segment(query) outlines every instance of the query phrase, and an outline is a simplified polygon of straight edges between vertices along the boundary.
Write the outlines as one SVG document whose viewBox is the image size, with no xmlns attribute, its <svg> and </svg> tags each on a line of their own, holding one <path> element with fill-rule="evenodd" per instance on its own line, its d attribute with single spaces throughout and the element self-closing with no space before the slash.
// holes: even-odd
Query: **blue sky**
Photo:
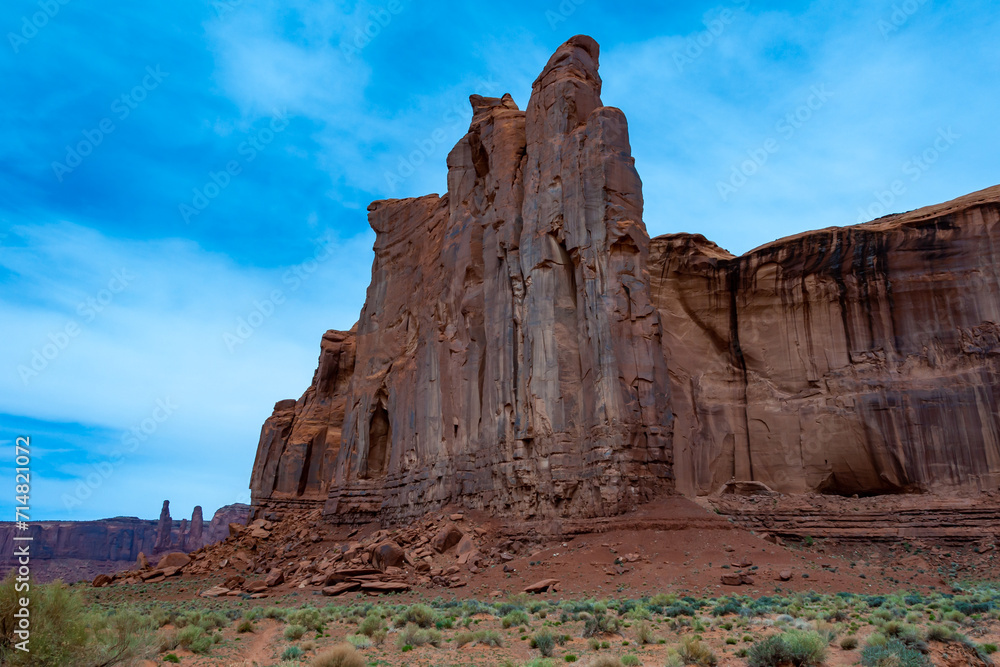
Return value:
<svg viewBox="0 0 1000 667">
<path fill-rule="evenodd" d="M 645 196 L 649 233 L 699 232 L 736 254 L 797 231 L 858 222 L 948 199 L 998 183 L 1000 12 L 991 2 L 770 3 L 751 0 L 655 5 L 574 0 L 502 4 L 229 0 L 134 5 L 94 0 L 17 0 L 0 8 L 0 77 L 7 91 L 0 117 L 0 455 L 12 462 L 15 436 L 32 436 L 32 519 L 84 519 L 118 515 L 156 516 L 165 498 L 177 517 L 249 498 L 246 489 L 261 424 L 277 399 L 299 396 L 311 379 L 322 331 L 355 323 L 369 278 L 373 235 L 366 223 L 369 201 L 444 191 L 446 154 L 468 127 L 468 94 L 511 94 L 523 109 L 533 80 L 555 47 L 573 34 L 589 33 L 602 44 L 603 102 L 625 110 Z M 13 463 L 2 476 L 12 491 L 0 494 L 0 520 L 13 516 Z"/>
</svg>

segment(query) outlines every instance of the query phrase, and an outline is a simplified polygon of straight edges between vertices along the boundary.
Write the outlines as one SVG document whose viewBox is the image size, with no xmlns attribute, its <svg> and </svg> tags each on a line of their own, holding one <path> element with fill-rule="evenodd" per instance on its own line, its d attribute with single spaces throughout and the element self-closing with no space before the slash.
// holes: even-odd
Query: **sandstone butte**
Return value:
<svg viewBox="0 0 1000 667">
<path fill-rule="evenodd" d="M 998 371 L 1000 367 L 1000 186 L 946 203 L 849 227 L 810 231 L 734 256 L 697 234 L 671 234 L 650 239 L 643 222 L 642 184 L 633 163 L 625 115 L 601 101 L 597 42 L 580 35 L 560 46 L 535 82 L 525 111 L 510 98 L 473 97 L 470 129 L 448 155 L 448 194 L 372 203 L 368 220 L 377 234 L 372 279 L 358 323 L 349 331 L 326 331 L 313 381 L 300 399 L 279 401 L 262 428 L 250 485 L 256 508 L 320 508 L 333 523 L 401 522 L 451 504 L 521 521 L 614 516 L 662 494 L 707 495 L 732 480 L 761 483 L 779 492 L 869 496 L 902 493 L 977 494 L 1000 486 Z"/>
</svg>

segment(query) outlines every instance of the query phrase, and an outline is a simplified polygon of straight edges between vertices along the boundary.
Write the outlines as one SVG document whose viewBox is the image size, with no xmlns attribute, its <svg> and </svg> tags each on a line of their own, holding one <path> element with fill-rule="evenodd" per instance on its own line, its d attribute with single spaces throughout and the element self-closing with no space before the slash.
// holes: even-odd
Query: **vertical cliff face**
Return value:
<svg viewBox="0 0 1000 667">
<path fill-rule="evenodd" d="M 527 111 L 521 111 L 511 98 L 471 97 L 473 117 L 469 130 L 448 156 L 448 194 L 372 203 L 368 220 L 377 234 L 372 280 L 357 328 L 355 369 L 346 391 L 339 453 L 333 473 L 303 485 L 302 429 L 302 410 L 312 389 L 294 405 L 280 402 L 263 429 L 252 485 L 258 503 L 313 498 L 330 486 L 326 512 L 343 520 L 403 517 L 454 501 L 504 515 L 540 518 L 561 515 L 595 516 L 620 512 L 660 490 L 671 490 L 669 398 L 657 311 L 651 306 L 646 269 L 649 241 L 642 222 L 641 184 L 631 157 L 626 121 L 621 111 L 601 105 L 597 42 L 577 36 L 558 49 L 534 84 Z"/>
<path fill-rule="evenodd" d="M 942 490 L 976 491 L 997 488 L 1000 483 L 1000 423 L 998 419 L 998 384 L 1000 368 L 1000 227 L 1000 188 L 993 188 L 944 204 L 854 227 L 820 230 L 777 241 L 737 258 L 699 237 L 679 234 L 652 240 L 653 298 L 663 318 L 674 394 L 676 470 L 680 490 L 691 493 L 710 493 L 730 478 L 759 480 L 785 492 L 819 491 L 847 495 Z"/>
<path fill-rule="evenodd" d="M 343 441 L 327 512 L 343 517 L 402 516 L 455 501 L 501 514 L 534 517 L 574 514 L 591 516 L 618 512 L 670 485 L 670 421 L 658 316 L 650 304 L 645 262 L 649 242 L 642 223 L 641 183 L 633 166 L 624 115 L 601 104 L 597 43 L 581 36 L 561 46 L 534 84 L 526 113 L 509 98 L 472 97 L 473 117 L 469 132 L 448 156 L 448 195 L 372 204 L 370 222 L 378 234 L 372 281 L 358 327 L 358 369 L 350 386 Z"/>
<path fill-rule="evenodd" d="M 286 503 L 322 503 L 326 498 L 333 478 L 334 462 L 339 451 L 346 400 L 346 390 L 354 371 L 356 348 L 354 329 L 347 332 L 331 330 L 323 335 L 318 366 L 310 386 L 298 401 L 289 399 L 276 402 L 273 414 L 263 425 L 251 481 L 252 500 L 256 504 L 276 499 Z"/>
<path fill-rule="evenodd" d="M 255 505 L 320 504 L 334 521 L 399 520 L 451 503 L 527 519 L 606 516 L 626 510 L 658 493 L 707 494 L 731 479 L 761 481 L 781 491 L 874 494 L 950 489 L 968 493 L 1000 485 L 1000 425 L 997 395 L 1000 354 L 1000 280 L 997 219 L 1000 188 L 986 190 L 942 205 L 853 227 L 822 230 L 789 237 L 737 258 L 698 235 L 674 234 L 649 240 L 643 222 L 642 186 L 631 156 L 626 119 L 618 109 L 602 106 L 597 43 L 575 36 L 557 50 L 535 82 L 525 112 L 510 98 L 473 97 L 470 129 L 448 156 L 448 193 L 372 203 L 368 220 L 377 234 L 372 279 L 358 324 L 351 332 L 327 332 L 314 382 L 299 401 L 280 401 L 262 429 L 251 485 Z"/>
</svg>

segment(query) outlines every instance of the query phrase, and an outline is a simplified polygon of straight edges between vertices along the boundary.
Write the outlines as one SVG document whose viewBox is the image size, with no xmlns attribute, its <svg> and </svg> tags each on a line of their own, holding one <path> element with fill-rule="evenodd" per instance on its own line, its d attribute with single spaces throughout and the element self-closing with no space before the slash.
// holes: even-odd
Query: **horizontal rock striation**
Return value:
<svg viewBox="0 0 1000 667">
<path fill-rule="evenodd" d="M 935 542 L 958 545 L 979 542 L 985 545 L 1000 544 L 1000 496 L 991 491 L 972 498 L 953 497 L 936 495 L 852 498 L 812 494 L 787 495 L 780 497 L 741 497 L 726 495 L 712 497 L 709 501 L 720 517 L 731 518 L 736 525 L 779 537 L 796 539 L 825 538 L 840 542 L 905 541 Z"/>
<path fill-rule="evenodd" d="M 679 234 L 653 238 L 650 265 L 653 299 L 661 315 L 673 391 L 675 471 L 681 491 L 694 494 L 712 493 L 731 478 L 761 481 L 777 491 L 867 495 L 904 492 L 992 490 L 1000 485 L 1000 422 L 998 418 L 1000 350 L 1000 186 L 943 204 L 853 227 L 820 230 L 782 239 L 735 258 L 699 236 Z"/>
</svg>

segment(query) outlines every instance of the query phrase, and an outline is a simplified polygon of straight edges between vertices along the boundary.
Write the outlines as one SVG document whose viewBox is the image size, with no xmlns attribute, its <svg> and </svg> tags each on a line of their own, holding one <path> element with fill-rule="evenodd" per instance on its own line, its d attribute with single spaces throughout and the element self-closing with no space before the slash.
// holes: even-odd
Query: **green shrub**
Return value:
<svg viewBox="0 0 1000 667">
<path fill-rule="evenodd" d="M 748 667 L 775 667 L 787 661 L 787 650 L 781 635 L 771 635 L 753 644 L 748 651 Z"/>
<path fill-rule="evenodd" d="M 314 658 L 311 663 L 311 667 L 366 667 L 366 662 L 362 655 L 350 645 L 345 644 L 341 644 L 325 651 Z"/>
<path fill-rule="evenodd" d="M 790 664 L 796 667 L 808 667 L 822 664 L 826 650 L 826 641 L 819 634 L 810 631 L 790 630 L 782 634 L 770 636 L 754 644 L 748 651 L 748 667 L 776 667 L 783 664 Z"/>
<path fill-rule="evenodd" d="M 933 641 L 946 643 L 952 640 L 955 633 L 951 629 L 946 626 L 940 625 L 933 625 L 928 628 L 926 635 L 928 641 Z"/>
<path fill-rule="evenodd" d="M 883 641 L 869 642 L 861 653 L 861 664 L 865 667 L 930 667 L 931 663 L 921 652 L 908 646 L 898 639 L 891 639 Z"/>
<path fill-rule="evenodd" d="M 551 632 L 546 629 L 542 629 L 534 634 L 531 639 L 531 647 L 539 650 L 543 656 L 550 657 L 553 653 L 556 643 L 556 638 Z"/>
<path fill-rule="evenodd" d="M 842 639 L 840 643 L 840 647 L 845 650 L 851 650 L 856 649 L 859 644 L 857 637 L 853 636 L 847 636 Z"/>
<path fill-rule="evenodd" d="M 303 654 L 302 649 L 297 646 L 288 646 L 283 652 L 281 656 L 281 660 L 298 660 Z"/>
<path fill-rule="evenodd" d="M 700 640 L 693 637 L 684 637 L 676 651 L 685 665 L 696 665 L 700 667 L 713 667 L 717 664 L 718 660 L 710 648 L 703 644 Z"/>
<path fill-rule="evenodd" d="M 412 647 L 430 644 L 437 647 L 441 641 L 441 633 L 435 629 L 425 629 L 421 628 L 414 623 L 409 623 L 399 634 L 397 641 L 397 645 L 402 649 L 407 646 Z"/>
<path fill-rule="evenodd" d="M 17 591 L 13 570 L 0 584 L 0 664 L 11 667 L 59 667 L 76 664 L 97 664 L 110 666 L 135 662 L 152 654 L 156 644 L 158 621 L 151 615 L 141 613 L 131 607 L 122 607 L 110 613 L 87 612 L 81 595 L 61 582 L 42 584 L 31 582 L 30 597 L 31 632 L 28 652 L 17 650 L 14 645 L 23 640 L 15 634 L 16 627 L 14 613 L 19 607 L 19 598 L 25 597 L 25 591 Z"/>
<path fill-rule="evenodd" d="M 568 663 L 572 663 L 577 661 L 577 656 L 573 654 L 566 654 L 564 657 L 564 661 Z"/>
<path fill-rule="evenodd" d="M 385 628 L 385 624 L 381 616 L 370 612 L 359 625 L 358 631 L 362 634 L 371 637 L 377 632 Z"/>
<path fill-rule="evenodd" d="M 254 622 L 249 619 L 245 618 L 238 623 L 237 628 L 237 632 L 242 634 L 243 633 L 253 633 L 255 630 Z"/>
<path fill-rule="evenodd" d="M 502 617 L 501 623 L 503 628 L 506 629 L 516 626 L 530 626 L 530 616 L 523 610 L 518 609 L 510 612 Z"/>
<path fill-rule="evenodd" d="M 404 623 L 412 623 L 421 628 L 428 628 L 435 625 L 437 620 L 437 614 L 431 607 L 425 604 L 415 604 L 408 607 L 401 615 Z"/>
<path fill-rule="evenodd" d="M 188 649 L 194 653 L 207 653 L 214 642 L 211 637 L 207 634 L 203 628 L 197 625 L 188 625 L 180 630 L 177 635 L 178 645 Z"/>
<path fill-rule="evenodd" d="M 640 666 L 641 662 L 637 655 L 631 654 L 627 654 L 621 657 L 620 662 L 623 667 L 635 667 Z"/>
<path fill-rule="evenodd" d="M 997 644 L 991 643 L 985 643 L 980 646 L 983 653 L 990 655 L 997 652 L 998 648 Z"/>
<path fill-rule="evenodd" d="M 164 662 L 172 663 L 176 664 L 181 662 L 179 657 L 173 653 L 167 653 L 163 658 Z"/>
<path fill-rule="evenodd" d="M 290 624 L 302 626 L 310 630 L 321 631 L 325 628 L 326 623 L 321 612 L 318 609 L 310 607 L 305 607 L 288 612 L 286 616 L 286 622 Z"/>
<path fill-rule="evenodd" d="M 651 644 L 656 643 L 656 639 L 654 636 L 652 628 L 646 621 L 641 621 L 636 628 L 636 640 L 639 645 Z"/>
<path fill-rule="evenodd" d="M 289 625 L 284 632 L 284 639 L 291 641 L 295 641 L 301 638 L 307 631 L 306 627 L 299 625 Z"/>
<path fill-rule="evenodd" d="M 783 639 L 789 654 L 790 660 L 795 667 L 807 667 L 822 664 L 825 657 L 828 641 L 823 637 L 815 632 L 796 630 L 791 630 L 783 634 Z"/>
<path fill-rule="evenodd" d="M 588 638 L 597 635 L 610 634 L 614 634 L 618 633 L 621 625 L 619 619 L 602 613 L 597 613 L 586 618 L 583 631 L 583 637 Z"/>
<path fill-rule="evenodd" d="M 362 634 L 356 634 L 352 635 L 347 635 L 344 640 L 356 649 L 363 650 L 371 647 L 373 643 L 371 638 Z"/>
</svg>

